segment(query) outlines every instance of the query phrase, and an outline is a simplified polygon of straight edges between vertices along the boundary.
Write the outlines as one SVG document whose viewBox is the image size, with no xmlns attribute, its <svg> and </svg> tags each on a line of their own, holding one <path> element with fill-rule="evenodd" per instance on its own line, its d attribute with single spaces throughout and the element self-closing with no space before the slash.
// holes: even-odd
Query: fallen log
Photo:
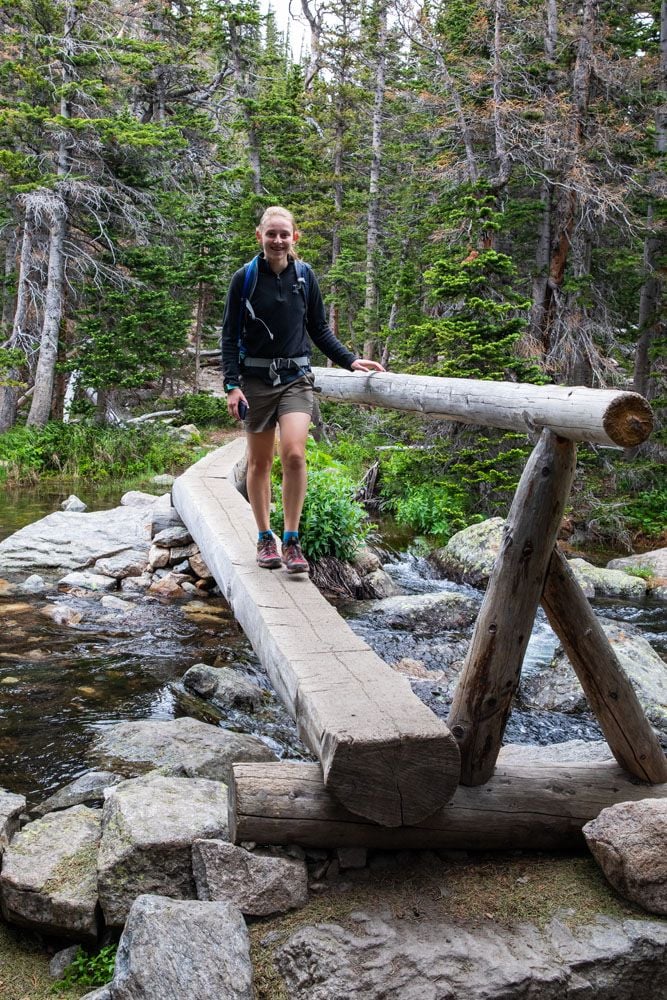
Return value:
<svg viewBox="0 0 667 1000">
<path fill-rule="evenodd" d="M 459 786 L 452 800 L 424 822 L 390 829 L 370 822 L 346 810 L 325 788 L 318 764 L 284 762 L 234 764 L 229 790 L 229 830 L 232 843 L 251 841 L 261 844 L 298 844 L 308 847 L 363 847 L 385 849 L 438 849 L 505 850 L 520 849 L 553 850 L 583 847 L 582 825 L 596 817 L 602 809 L 619 802 L 652 798 L 667 798 L 667 784 L 645 785 L 626 775 L 614 760 L 597 762 L 533 763 L 501 762 L 486 785 L 474 787 Z"/>
<path fill-rule="evenodd" d="M 613 447 L 629 447 L 647 440 L 654 425 L 650 404 L 640 395 L 633 392 L 564 386 L 538 386 L 529 384 L 407 375 L 392 373 L 364 373 L 325 368 L 313 368 L 316 384 L 321 391 L 321 398 L 341 402 L 372 405 L 415 412 L 470 424 L 502 428 L 534 434 L 546 427 L 560 436 L 573 441 L 587 441 Z"/>
</svg>

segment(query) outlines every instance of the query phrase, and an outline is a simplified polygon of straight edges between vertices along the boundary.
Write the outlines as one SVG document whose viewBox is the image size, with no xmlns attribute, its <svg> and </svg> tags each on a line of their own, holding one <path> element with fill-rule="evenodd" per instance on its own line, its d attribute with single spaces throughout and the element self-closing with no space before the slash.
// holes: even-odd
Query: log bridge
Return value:
<svg viewBox="0 0 667 1000">
<path fill-rule="evenodd" d="M 667 797 L 667 762 L 658 739 L 587 600 L 555 543 L 574 474 L 577 441 L 624 449 L 642 443 L 652 431 L 652 411 L 643 396 L 622 391 L 314 369 L 323 399 L 420 412 L 427 416 L 526 432 L 537 438 L 507 517 L 500 551 L 487 589 L 446 726 L 415 697 L 406 679 L 394 672 L 355 634 L 306 577 L 258 569 L 255 562 L 256 528 L 242 489 L 245 442 L 239 438 L 196 463 L 174 482 L 173 501 L 304 740 L 320 764 L 236 764 L 230 790 L 230 831 L 237 840 L 334 846 L 566 846 L 606 804 L 644 797 Z M 537 608 L 540 603 L 568 654 L 615 760 L 548 768 L 501 767 L 497 759 Z"/>
</svg>

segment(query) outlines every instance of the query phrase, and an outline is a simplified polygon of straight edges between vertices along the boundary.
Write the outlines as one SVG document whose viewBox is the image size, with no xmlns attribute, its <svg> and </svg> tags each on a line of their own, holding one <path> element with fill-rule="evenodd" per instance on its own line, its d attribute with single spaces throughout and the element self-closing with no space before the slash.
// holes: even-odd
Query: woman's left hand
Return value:
<svg viewBox="0 0 667 1000">
<path fill-rule="evenodd" d="M 384 372 L 385 368 L 378 362 L 366 359 L 356 359 L 351 366 L 352 370 L 369 372 L 373 371 Z"/>
</svg>

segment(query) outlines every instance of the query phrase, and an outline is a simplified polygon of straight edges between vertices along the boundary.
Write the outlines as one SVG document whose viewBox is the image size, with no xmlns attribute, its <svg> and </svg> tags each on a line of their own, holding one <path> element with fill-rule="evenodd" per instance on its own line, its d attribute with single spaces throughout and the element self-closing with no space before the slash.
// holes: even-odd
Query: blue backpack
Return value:
<svg viewBox="0 0 667 1000">
<path fill-rule="evenodd" d="M 255 289 L 258 278 L 258 261 L 261 255 L 257 254 L 254 258 L 244 265 L 244 279 L 242 288 L 238 327 L 238 336 L 239 354 L 241 361 L 247 353 L 243 344 L 243 335 L 245 327 L 246 310 L 252 319 L 257 319 L 250 301 Z M 310 266 L 303 261 L 295 258 L 294 262 L 297 276 L 297 282 L 302 292 L 307 309 L 309 300 L 312 272 Z"/>
</svg>

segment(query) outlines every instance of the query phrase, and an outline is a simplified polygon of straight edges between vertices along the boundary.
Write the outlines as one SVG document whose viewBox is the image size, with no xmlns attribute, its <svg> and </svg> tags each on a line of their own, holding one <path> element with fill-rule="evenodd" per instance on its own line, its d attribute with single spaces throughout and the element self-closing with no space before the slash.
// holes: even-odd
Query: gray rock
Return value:
<svg viewBox="0 0 667 1000">
<path fill-rule="evenodd" d="M 173 565 L 173 569 L 175 573 L 191 575 L 190 574 L 191 569 L 189 561 L 186 559 L 178 562 Z"/>
<path fill-rule="evenodd" d="M 365 592 L 377 599 L 382 599 L 396 596 L 402 593 L 401 587 L 382 569 L 378 568 L 363 576 L 362 583 Z"/>
<path fill-rule="evenodd" d="M 120 581 L 120 590 L 126 593 L 140 593 L 148 589 L 152 582 L 152 577 L 149 573 L 145 573 L 137 577 L 126 577 Z"/>
<path fill-rule="evenodd" d="M 254 1000 L 248 934 L 242 915 L 235 907 L 226 902 L 205 903 L 197 901 L 176 901 L 153 895 L 142 895 L 134 903 L 120 941 L 110 993 L 111 1000 Z"/>
<path fill-rule="evenodd" d="M 172 474 L 162 474 L 156 475 L 151 479 L 151 483 L 158 486 L 169 487 L 173 485 L 175 478 Z"/>
<path fill-rule="evenodd" d="M 212 702 L 218 708 L 233 708 L 252 713 L 260 710 L 263 699 L 263 693 L 261 689 L 231 668 L 227 667 L 214 667 L 204 664 L 195 664 L 183 675 L 182 682 L 185 688 Z"/>
<path fill-rule="evenodd" d="M 559 743 L 542 746 L 522 744 L 508 744 L 502 747 L 499 753 L 498 761 L 499 765 L 511 763 L 539 764 L 544 763 L 598 762 L 614 759 L 608 744 L 604 741 L 589 742 L 575 739 Z"/>
<path fill-rule="evenodd" d="M 75 571 L 70 573 L 58 580 L 58 587 L 64 589 L 78 589 L 89 590 L 99 592 L 106 592 L 117 589 L 118 585 L 118 581 L 113 577 L 108 576 L 85 571 Z"/>
<path fill-rule="evenodd" d="M 53 979 L 60 979 L 77 956 L 80 946 L 76 944 L 60 950 L 54 954 L 49 963 L 49 973 Z"/>
<path fill-rule="evenodd" d="M 470 626 L 474 621 L 478 612 L 478 603 L 473 597 L 452 591 L 428 594 L 397 596 L 374 602 L 368 602 L 365 613 L 373 616 L 379 626 L 397 629 L 407 629 L 421 637 L 438 636 L 445 630 Z"/>
<path fill-rule="evenodd" d="M 97 989 L 81 998 L 81 1000 L 113 1000 L 109 986 L 104 986 Z"/>
<path fill-rule="evenodd" d="M 667 577 L 667 547 L 647 552 L 626 557 L 613 559 L 607 563 L 607 569 L 627 571 L 629 569 L 649 569 L 655 577 Z"/>
<path fill-rule="evenodd" d="M 128 491 L 120 498 L 120 505 L 129 507 L 140 508 L 151 507 L 158 501 L 166 502 L 166 506 L 170 505 L 170 494 L 164 494 L 159 497 L 153 494 L 142 491 Z"/>
<path fill-rule="evenodd" d="M 381 568 L 381 561 L 377 554 L 367 547 L 363 547 L 357 551 L 352 560 L 352 565 L 363 578 Z"/>
<path fill-rule="evenodd" d="M 125 613 L 135 612 L 137 606 L 133 603 L 122 599 L 112 595 L 104 595 L 100 601 L 101 606 L 108 609 L 115 610 Z"/>
<path fill-rule="evenodd" d="M 644 799 L 639 801 L 620 803 L 602 810 L 595 820 L 588 822 L 582 829 L 590 850 L 609 881 L 619 893 L 651 912 L 667 916 L 667 800 Z"/>
<path fill-rule="evenodd" d="M 168 566 L 169 560 L 169 549 L 153 544 L 150 549 L 149 554 L 149 564 L 152 570 Z"/>
<path fill-rule="evenodd" d="M 90 805 L 101 804 L 104 800 L 104 790 L 118 783 L 123 780 L 120 775 L 107 771 L 90 771 L 64 786 L 51 796 L 31 810 L 31 814 L 37 816 L 43 816 L 49 813 L 68 808 L 79 804 Z"/>
<path fill-rule="evenodd" d="M 36 522 L 21 529 L 0 542 L 0 573 L 38 573 L 51 579 L 69 571 L 83 570 L 97 560 L 130 549 L 148 551 L 151 509 L 119 507 L 111 510 L 87 513 L 55 512 Z"/>
<path fill-rule="evenodd" d="M 195 555 L 199 552 L 199 546 L 195 543 L 191 543 L 189 544 L 183 544 L 175 545 L 170 548 L 170 562 L 175 563 L 186 560 Z"/>
<path fill-rule="evenodd" d="M 121 579 L 130 576 L 140 576 L 145 572 L 148 566 L 148 556 L 145 547 L 139 550 L 128 549 L 116 555 L 97 560 L 92 568 L 92 572 Z"/>
<path fill-rule="evenodd" d="M 84 512 L 88 510 L 88 506 L 75 495 L 72 494 L 60 504 L 60 510 L 72 512 Z"/>
<path fill-rule="evenodd" d="M 637 995 L 660 996 L 667 987 L 667 963 L 663 962 L 667 943 L 667 924 L 658 921 L 599 918 L 595 923 L 571 928 L 555 919 L 542 930 L 529 924 L 507 928 L 490 922 L 472 926 L 453 921 L 426 919 L 401 919 L 387 914 L 375 915 L 355 913 L 356 928 L 326 923 L 299 929 L 276 951 L 276 964 L 285 981 L 289 1000 L 385 1000 L 390 997 L 402 1000 L 538 1000 L 636 1000 Z"/>
<path fill-rule="evenodd" d="M 264 916 L 302 907 L 308 901 L 307 869 L 305 861 L 289 857 L 251 852 L 221 840 L 202 840 L 193 841 L 192 853 L 193 871 L 199 900 L 228 900 L 238 907 L 244 915 Z"/>
<path fill-rule="evenodd" d="M 190 777 L 204 777 L 218 781 L 228 781 L 232 764 L 238 761 L 265 761 L 277 759 L 270 749 L 257 737 L 231 732 L 191 718 L 181 718 L 173 721 L 147 721 L 124 722 L 106 728 L 98 734 L 93 754 L 103 768 L 116 771 L 128 776 L 135 776 L 157 767 L 165 774 L 178 774 Z"/>
<path fill-rule="evenodd" d="M 25 796 L 16 794 L 0 789 L 0 858 L 19 828 L 21 815 L 27 806 Z"/>
<path fill-rule="evenodd" d="M 595 596 L 605 596 L 640 600 L 645 596 L 647 588 L 646 581 L 640 578 L 631 576 L 620 570 L 599 568 L 579 558 L 567 561 L 577 580 L 585 587 L 593 587 Z"/>
<path fill-rule="evenodd" d="M 49 814 L 27 825 L 16 835 L 4 854 L 0 888 L 3 916 L 9 922 L 36 929 L 44 933 L 66 936 L 81 940 L 95 940 L 97 936 L 97 905 L 96 860 L 100 837 L 101 813 L 79 804 L 69 809 Z"/>
<path fill-rule="evenodd" d="M 488 581 L 500 549 L 504 520 L 499 517 L 494 517 L 466 528 L 452 536 L 446 546 L 433 552 L 430 558 L 446 577 L 478 587 L 484 587 Z"/>
<path fill-rule="evenodd" d="M 631 626 L 624 625 L 605 619 L 600 619 L 603 628 L 651 723 L 663 732 L 667 732 L 667 670 L 664 662 L 647 641 Z M 521 681 L 520 698 L 527 707 L 544 710 L 580 713 L 588 707 L 583 690 L 563 650 L 559 648 L 551 664 L 533 673 Z"/>
<path fill-rule="evenodd" d="M 153 539 L 153 544 L 158 547 L 170 549 L 176 546 L 185 546 L 190 544 L 193 540 L 188 528 L 179 519 L 179 523 L 166 528 L 158 532 Z"/>
<path fill-rule="evenodd" d="M 36 594 L 41 593 L 48 587 L 42 576 L 35 574 L 30 574 L 20 585 L 20 590 L 29 594 Z"/>
<path fill-rule="evenodd" d="M 223 783 L 204 779 L 173 778 L 155 774 L 123 782 L 109 790 L 103 810 L 101 843 L 98 859 L 98 886 L 100 901 L 107 924 L 114 927 L 122 926 L 135 899 L 145 891 L 174 898 L 189 899 L 197 898 L 192 869 L 192 842 L 201 838 L 223 838 L 227 836 L 227 789 Z"/>
<path fill-rule="evenodd" d="M 82 613 L 63 603 L 55 603 L 40 608 L 40 614 L 49 618 L 59 625 L 75 626 L 79 624 L 83 617 Z"/>
</svg>

